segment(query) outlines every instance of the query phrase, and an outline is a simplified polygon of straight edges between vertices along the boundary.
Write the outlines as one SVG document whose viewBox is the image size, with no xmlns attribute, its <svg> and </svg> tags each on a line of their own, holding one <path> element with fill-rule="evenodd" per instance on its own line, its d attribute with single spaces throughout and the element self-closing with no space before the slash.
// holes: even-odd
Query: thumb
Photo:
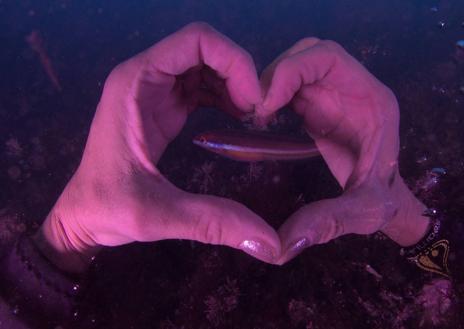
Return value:
<svg viewBox="0 0 464 329">
<path fill-rule="evenodd" d="M 280 253 L 280 240 L 275 230 L 267 224 L 264 220 L 242 204 L 228 199 L 207 195 L 193 194 L 178 190 L 174 202 L 169 202 L 170 206 L 167 212 L 159 212 L 160 207 L 151 213 L 157 217 L 162 214 L 163 219 L 153 221 L 153 231 L 156 231 L 156 240 L 165 239 L 183 239 L 194 240 L 205 243 L 224 245 L 241 250 L 260 260 L 270 263 L 274 263 Z"/>
<path fill-rule="evenodd" d="M 372 189 L 361 188 L 356 190 L 348 191 L 343 195 L 337 198 L 318 201 L 305 206 L 296 211 L 279 229 L 279 233 L 282 243 L 282 253 L 280 259 L 275 263 L 282 264 L 290 260 L 296 256 L 306 248 L 313 245 L 325 243 L 342 235 L 353 233 L 360 234 L 371 234 L 382 228 L 393 216 L 394 212 L 393 205 L 385 198 L 377 192 Z"/>
</svg>

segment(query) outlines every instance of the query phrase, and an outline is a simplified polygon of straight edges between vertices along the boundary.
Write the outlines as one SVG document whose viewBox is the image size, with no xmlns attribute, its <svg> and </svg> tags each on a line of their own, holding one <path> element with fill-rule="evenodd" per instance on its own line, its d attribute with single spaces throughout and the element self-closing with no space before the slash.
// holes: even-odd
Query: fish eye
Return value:
<svg viewBox="0 0 464 329">
<path fill-rule="evenodd" d="M 207 139 L 203 136 L 202 135 L 199 139 L 199 142 L 203 144 L 205 144 L 207 141 Z"/>
</svg>

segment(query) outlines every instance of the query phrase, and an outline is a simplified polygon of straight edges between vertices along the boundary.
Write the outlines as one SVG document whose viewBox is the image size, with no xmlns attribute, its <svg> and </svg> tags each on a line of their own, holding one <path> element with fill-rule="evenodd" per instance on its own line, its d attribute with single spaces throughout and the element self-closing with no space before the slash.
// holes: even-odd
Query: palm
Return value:
<svg viewBox="0 0 464 329">
<path fill-rule="evenodd" d="M 344 113 L 345 104 L 334 104 L 340 100 L 340 95 L 336 92 L 331 91 L 319 86 L 309 86 L 302 89 L 298 96 L 293 100 L 294 108 L 298 113 L 304 114 L 306 131 L 315 141 L 331 171 L 341 186 L 344 186 L 350 174 L 354 169 L 357 159 L 355 150 L 352 145 L 354 136 L 352 132 L 357 130 L 347 129 L 351 123 Z M 311 103 L 307 103 L 307 99 L 311 99 Z M 306 107 L 311 107 L 310 112 Z"/>
<path fill-rule="evenodd" d="M 372 166 L 386 162 L 391 163 L 396 160 L 398 139 L 397 130 L 398 115 L 395 98 L 388 90 L 348 54 L 344 54 L 340 60 L 342 65 L 334 65 L 323 80 L 303 86 L 294 98 L 293 103 L 295 110 L 304 116 L 307 131 L 316 142 L 329 167 L 341 186 L 345 186 L 349 177 L 352 184 L 365 178 L 355 171 L 357 166 Z M 389 147 L 385 148 L 385 138 L 388 138 Z M 386 108 L 380 107 L 376 104 L 388 104 Z M 380 162 L 373 159 L 378 156 L 382 157 Z"/>
</svg>

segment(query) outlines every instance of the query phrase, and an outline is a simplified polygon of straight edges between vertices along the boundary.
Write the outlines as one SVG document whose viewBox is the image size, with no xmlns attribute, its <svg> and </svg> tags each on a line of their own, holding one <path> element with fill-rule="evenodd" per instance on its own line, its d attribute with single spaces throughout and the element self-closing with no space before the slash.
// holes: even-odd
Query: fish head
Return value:
<svg viewBox="0 0 464 329">
<path fill-rule="evenodd" d="M 193 138 L 193 142 L 195 145 L 202 146 L 205 144 L 206 144 L 207 140 L 205 136 L 203 135 L 205 134 L 202 134 L 198 135 Z"/>
<path fill-rule="evenodd" d="M 198 146 L 209 149 L 212 148 L 212 147 L 214 143 L 214 135 L 210 132 L 205 132 L 198 135 L 193 138 L 193 143 Z"/>
</svg>

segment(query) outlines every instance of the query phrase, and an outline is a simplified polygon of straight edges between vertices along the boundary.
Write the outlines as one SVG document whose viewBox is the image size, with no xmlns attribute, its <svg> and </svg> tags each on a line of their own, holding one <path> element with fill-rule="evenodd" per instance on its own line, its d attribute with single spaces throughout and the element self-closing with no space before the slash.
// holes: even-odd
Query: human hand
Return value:
<svg viewBox="0 0 464 329">
<path fill-rule="evenodd" d="M 280 252 L 280 242 L 277 233 L 258 216 L 244 206 L 234 201 L 213 196 L 191 194 L 177 188 L 161 175 L 156 165 L 166 147 L 181 130 L 189 113 L 199 106 L 214 106 L 235 115 L 253 110 L 254 105 L 262 101 L 259 83 L 251 57 L 236 44 L 205 24 L 194 23 L 169 36 L 152 47 L 117 66 L 107 79 L 91 128 L 81 163 L 36 236 L 36 241 L 54 262 L 63 269 L 76 272 L 84 270 L 90 259 L 101 246 L 115 246 L 137 241 L 155 241 L 165 239 L 189 239 L 214 244 L 221 244 L 241 249 L 263 261 L 272 262 Z"/>
<path fill-rule="evenodd" d="M 295 212 L 279 229 L 283 253 L 277 263 L 285 263 L 308 246 L 327 242 L 339 236 L 350 233 L 369 234 L 380 230 L 402 246 L 415 244 L 427 230 L 428 219 L 422 216 L 425 206 L 410 192 L 399 174 L 397 160 L 399 149 L 399 111 L 397 102 L 392 92 L 372 75 L 340 46 L 333 41 L 324 41 L 314 38 L 308 38 L 300 41 L 271 64 L 262 75 L 261 82 L 266 94 L 262 106 L 257 107 L 256 116 L 265 122 L 280 108 L 289 103 L 296 112 L 303 116 L 306 130 L 315 141 L 330 170 L 344 190 L 343 195 L 337 198 L 318 201 L 307 205 Z"/>
</svg>

